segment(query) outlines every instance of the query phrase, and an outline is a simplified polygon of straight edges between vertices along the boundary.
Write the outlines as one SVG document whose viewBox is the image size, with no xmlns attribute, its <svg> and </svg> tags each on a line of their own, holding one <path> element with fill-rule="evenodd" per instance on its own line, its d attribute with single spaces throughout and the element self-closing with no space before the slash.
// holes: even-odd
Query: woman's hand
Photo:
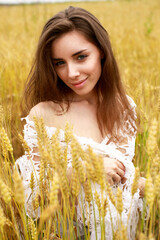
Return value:
<svg viewBox="0 0 160 240">
<path fill-rule="evenodd" d="M 110 159 L 112 158 L 105 157 L 104 160 L 104 169 L 106 176 L 107 179 L 111 186 L 122 181 L 123 184 L 126 180 L 126 178 L 124 178 L 125 172 L 125 168 L 123 164 L 119 161 L 115 159 Z"/>
</svg>

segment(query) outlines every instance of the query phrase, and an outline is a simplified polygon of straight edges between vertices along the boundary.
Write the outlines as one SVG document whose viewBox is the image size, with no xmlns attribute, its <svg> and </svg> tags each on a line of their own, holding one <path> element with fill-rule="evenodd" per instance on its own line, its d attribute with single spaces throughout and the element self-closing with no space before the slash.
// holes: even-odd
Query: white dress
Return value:
<svg viewBox="0 0 160 240">
<path fill-rule="evenodd" d="M 143 202 L 139 195 L 139 190 L 135 193 L 133 199 L 131 192 L 131 186 L 134 178 L 135 168 L 132 162 L 135 152 L 135 143 L 136 133 L 131 135 L 130 135 L 128 130 L 134 126 L 136 130 L 135 122 L 132 127 L 128 120 L 124 122 L 123 129 L 118 129 L 123 137 L 127 139 L 127 143 L 125 144 L 111 142 L 108 145 L 109 136 L 106 136 L 100 144 L 96 142 L 90 138 L 74 135 L 80 144 L 83 149 L 86 150 L 89 144 L 93 150 L 96 154 L 100 154 L 105 157 L 106 156 L 117 159 L 124 164 L 125 168 L 125 177 L 127 180 L 125 184 L 119 183 L 118 186 L 123 190 L 122 194 L 123 198 L 123 206 L 122 219 L 123 223 L 127 228 L 128 239 L 132 240 L 136 238 L 135 237 L 136 229 L 139 217 L 139 210 L 142 211 L 143 206 Z M 25 208 L 28 216 L 35 218 L 40 216 L 40 209 L 38 209 L 38 213 L 34 211 L 31 196 L 32 192 L 30 186 L 30 181 L 31 173 L 35 171 L 37 180 L 35 189 L 33 194 L 37 195 L 36 194 L 38 186 L 39 172 L 39 167 L 40 163 L 27 159 L 27 153 L 15 161 L 18 169 L 21 174 L 23 181 L 25 193 Z M 113 240 L 112 227 L 116 231 L 118 222 L 117 218 L 118 214 L 117 210 L 108 198 L 109 205 L 110 211 L 107 211 L 105 218 L 105 239 L 109 240 Z M 34 122 L 29 120 L 29 116 L 25 117 L 26 123 L 24 126 L 24 138 L 31 150 L 32 160 L 35 155 L 40 155 L 37 153 L 33 153 L 33 149 L 37 146 L 37 133 L 34 127 L 35 127 Z M 100 240 L 101 238 L 101 231 L 98 208 L 94 203 L 97 228 L 97 239 Z M 94 219 L 94 214 L 91 209 L 90 224 L 91 240 L 95 240 L 96 238 Z M 56 129 L 55 127 L 50 127 L 46 126 L 46 130 L 49 138 L 55 133 Z M 60 128 L 59 136 L 60 142 L 63 147 L 65 143 L 64 140 L 64 131 Z M 81 213 L 79 206 L 77 210 L 79 226 L 81 227 L 83 225 Z M 69 153 L 68 158 L 68 168 L 72 166 L 71 153 Z M 100 188 L 98 184 L 94 184 L 93 192 L 96 190 L 100 195 Z M 129 98 L 131 106 L 135 113 L 135 104 L 131 98 Z M 79 202 L 81 202 L 84 197 L 83 188 L 80 196 L 79 194 Z M 113 192 L 117 190 L 117 185 L 112 187 Z M 112 220 L 113 226 L 111 223 L 111 217 L 112 215 Z M 128 214 L 130 215 L 129 220 L 128 219 Z M 127 131 L 124 131 L 126 127 Z M 123 152 L 119 150 L 124 150 Z M 86 223 L 87 226 L 87 220 Z"/>
</svg>

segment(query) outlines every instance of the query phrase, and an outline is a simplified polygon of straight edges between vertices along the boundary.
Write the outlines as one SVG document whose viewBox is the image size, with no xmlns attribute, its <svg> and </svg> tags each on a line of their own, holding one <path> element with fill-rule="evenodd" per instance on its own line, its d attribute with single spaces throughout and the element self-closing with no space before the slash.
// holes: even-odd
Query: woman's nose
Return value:
<svg viewBox="0 0 160 240">
<path fill-rule="evenodd" d="M 78 67 L 79 66 L 75 66 L 77 65 L 73 63 L 69 64 L 68 65 L 68 77 L 71 79 L 73 79 L 79 76 L 80 74 Z"/>
</svg>

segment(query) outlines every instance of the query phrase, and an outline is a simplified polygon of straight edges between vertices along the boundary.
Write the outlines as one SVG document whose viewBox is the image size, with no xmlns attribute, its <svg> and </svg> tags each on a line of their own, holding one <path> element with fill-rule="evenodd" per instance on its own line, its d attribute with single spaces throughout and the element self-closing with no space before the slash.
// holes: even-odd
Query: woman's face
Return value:
<svg viewBox="0 0 160 240">
<path fill-rule="evenodd" d="M 101 73 L 101 55 L 100 51 L 94 44 L 90 42 L 85 38 L 83 34 L 77 31 L 73 31 L 62 35 L 62 36 L 52 42 L 52 56 L 55 70 L 60 79 L 71 89 L 73 90 L 75 97 L 80 97 L 86 98 L 93 97 L 95 92 L 94 90 L 97 83 L 100 77 Z"/>
</svg>

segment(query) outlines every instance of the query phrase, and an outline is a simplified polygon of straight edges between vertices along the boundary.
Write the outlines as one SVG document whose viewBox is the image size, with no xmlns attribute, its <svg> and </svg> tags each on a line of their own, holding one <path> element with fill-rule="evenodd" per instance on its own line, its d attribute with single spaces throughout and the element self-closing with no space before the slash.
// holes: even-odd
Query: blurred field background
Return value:
<svg viewBox="0 0 160 240">
<path fill-rule="evenodd" d="M 142 176 L 146 177 L 146 175 L 151 176 L 153 184 L 157 174 L 160 174 L 160 72 L 160 4 L 159 0 L 115 0 L 115 1 L 79 3 L 65 3 L 25 5 L 7 7 L 2 5 L 0 9 L 0 104 L 3 106 L 5 119 L 4 123 L 5 129 L 12 143 L 14 156 L 15 160 L 24 152 L 18 139 L 18 132 L 22 132 L 22 125 L 20 120 L 21 114 L 20 106 L 24 83 L 26 80 L 32 63 L 38 39 L 43 26 L 48 19 L 54 14 L 70 5 L 82 7 L 93 13 L 101 22 L 109 33 L 114 52 L 118 62 L 122 78 L 126 86 L 127 94 L 131 96 L 137 105 L 137 119 L 138 131 L 136 143 L 136 152 L 134 162 L 140 169 Z M 160 195 L 153 206 L 151 232 L 153 238 L 142 238 L 145 239 L 160 239 Z M 137 234 L 142 231 L 142 223 L 141 221 L 137 230 Z M 160 190 L 159 184 L 156 191 Z"/>
</svg>

